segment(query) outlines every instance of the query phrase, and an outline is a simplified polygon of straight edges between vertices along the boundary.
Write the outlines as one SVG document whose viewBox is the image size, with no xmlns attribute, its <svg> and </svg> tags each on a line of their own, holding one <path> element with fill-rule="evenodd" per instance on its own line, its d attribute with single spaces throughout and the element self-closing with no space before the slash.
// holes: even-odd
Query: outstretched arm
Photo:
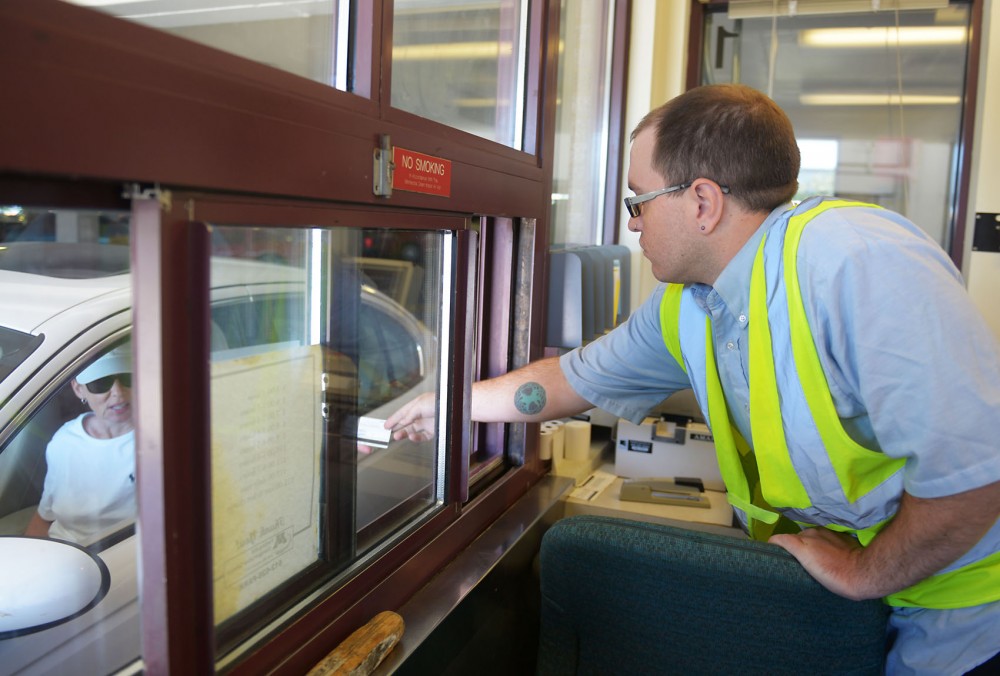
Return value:
<svg viewBox="0 0 1000 676">
<path fill-rule="evenodd" d="M 593 406 L 574 391 L 564 376 L 557 356 L 531 363 L 522 368 L 495 378 L 474 383 L 472 388 L 471 417 L 475 422 L 536 422 L 568 416 L 588 409 Z M 395 439 L 408 438 L 413 441 L 423 441 L 434 435 L 435 397 L 432 393 L 427 393 L 406 404 L 386 420 L 385 427 L 393 430 Z"/>
<path fill-rule="evenodd" d="M 824 528 L 812 528 L 795 535 L 775 535 L 769 540 L 790 552 L 814 578 L 834 593 L 855 600 L 878 598 L 897 592 L 939 571 L 969 550 L 993 525 L 1000 516 L 1000 481 L 980 488 L 941 498 L 923 499 L 904 493 L 896 517 L 864 549 L 848 536 L 834 533 Z"/>
</svg>

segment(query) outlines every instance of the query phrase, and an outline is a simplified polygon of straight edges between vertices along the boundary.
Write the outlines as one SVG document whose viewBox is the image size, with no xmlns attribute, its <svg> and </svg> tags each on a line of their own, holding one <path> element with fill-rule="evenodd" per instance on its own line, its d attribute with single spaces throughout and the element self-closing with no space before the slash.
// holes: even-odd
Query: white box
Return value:
<svg viewBox="0 0 1000 676">
<path fill-rule="evenodd" d="M 639 426 L 621 418 L 618 422 L 615 449 L 615 474 L 626 478 L 667 477 L 696 477 L 702 480 L 707 490 L 725 491 L 715 452 L 714 440 L 709 429 L 706 425 L 685 420 L 668 420 L 648 417 Z"/>
</svg>

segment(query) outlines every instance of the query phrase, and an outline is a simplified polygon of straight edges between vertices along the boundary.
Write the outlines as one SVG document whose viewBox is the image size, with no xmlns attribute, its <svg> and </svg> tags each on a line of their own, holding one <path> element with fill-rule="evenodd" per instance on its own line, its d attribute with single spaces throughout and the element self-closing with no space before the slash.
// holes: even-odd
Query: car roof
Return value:
<svg viewBox="0 0 1000 676">
<path fill-rule="evenodd" d="M 123 302 L 127 307 L 131 276 L 127 274 L 95 279 L 63 279 L 33 274 L 0 270 L 0 288 L 3 292 L 0 296 L 0 325 L 27 333 L 34 333 L 45 322 L 79 305 L 104 296 L 118 294 L 123 296 Z"/>
<path fill-rule="evenodd" d="M 0 326 L 31 334 L 37 334 L 43 325 L 83 304 L 97 303 L 93 309 L 101 314 L 127 310 L 131 302 L 127 246 L 54 242 L 16 242 L 0 245 Z M 237 286 L 281 283 L 302 284 L 305 280 L 304 272 L 296 268 L 253 260 L 213 258 L 211 265 L 211 286 L 215 289 Z M 73 252 L 80 255 L 74 259 Z"/>
</svg>

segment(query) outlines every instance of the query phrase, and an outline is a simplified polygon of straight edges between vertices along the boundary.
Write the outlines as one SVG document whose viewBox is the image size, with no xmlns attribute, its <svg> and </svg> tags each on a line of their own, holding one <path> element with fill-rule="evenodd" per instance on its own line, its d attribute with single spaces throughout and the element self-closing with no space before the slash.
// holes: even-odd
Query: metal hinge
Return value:
<svg viewBox="0 0 1000 676">
<path fill-rule="evenodd" d="M 385 197 L 390 197 L 392 193 L 392 179 L 395 166 L 393 160 L 393 151 L 389 135 L 383 134 L 380 138 L 380 147 L 374 148 L 373 159 L 373 191 L 376 196 Z"/>
</svg>

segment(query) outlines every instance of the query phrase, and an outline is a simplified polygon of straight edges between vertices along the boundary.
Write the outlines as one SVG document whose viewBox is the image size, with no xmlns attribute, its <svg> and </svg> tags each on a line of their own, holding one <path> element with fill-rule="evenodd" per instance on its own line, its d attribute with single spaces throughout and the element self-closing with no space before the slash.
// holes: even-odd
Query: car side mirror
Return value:
<svg viewBox="0 0 1000 676">
<path fill-rule="evenodd" d="M 0 640 L 47 629 L 82 615 L 102 600 L 110 587 L 110 573 L 105 563 L 96 555 L 77 545 L 63 541 L 21 536 L 0 536 Z"/>
</svg>

